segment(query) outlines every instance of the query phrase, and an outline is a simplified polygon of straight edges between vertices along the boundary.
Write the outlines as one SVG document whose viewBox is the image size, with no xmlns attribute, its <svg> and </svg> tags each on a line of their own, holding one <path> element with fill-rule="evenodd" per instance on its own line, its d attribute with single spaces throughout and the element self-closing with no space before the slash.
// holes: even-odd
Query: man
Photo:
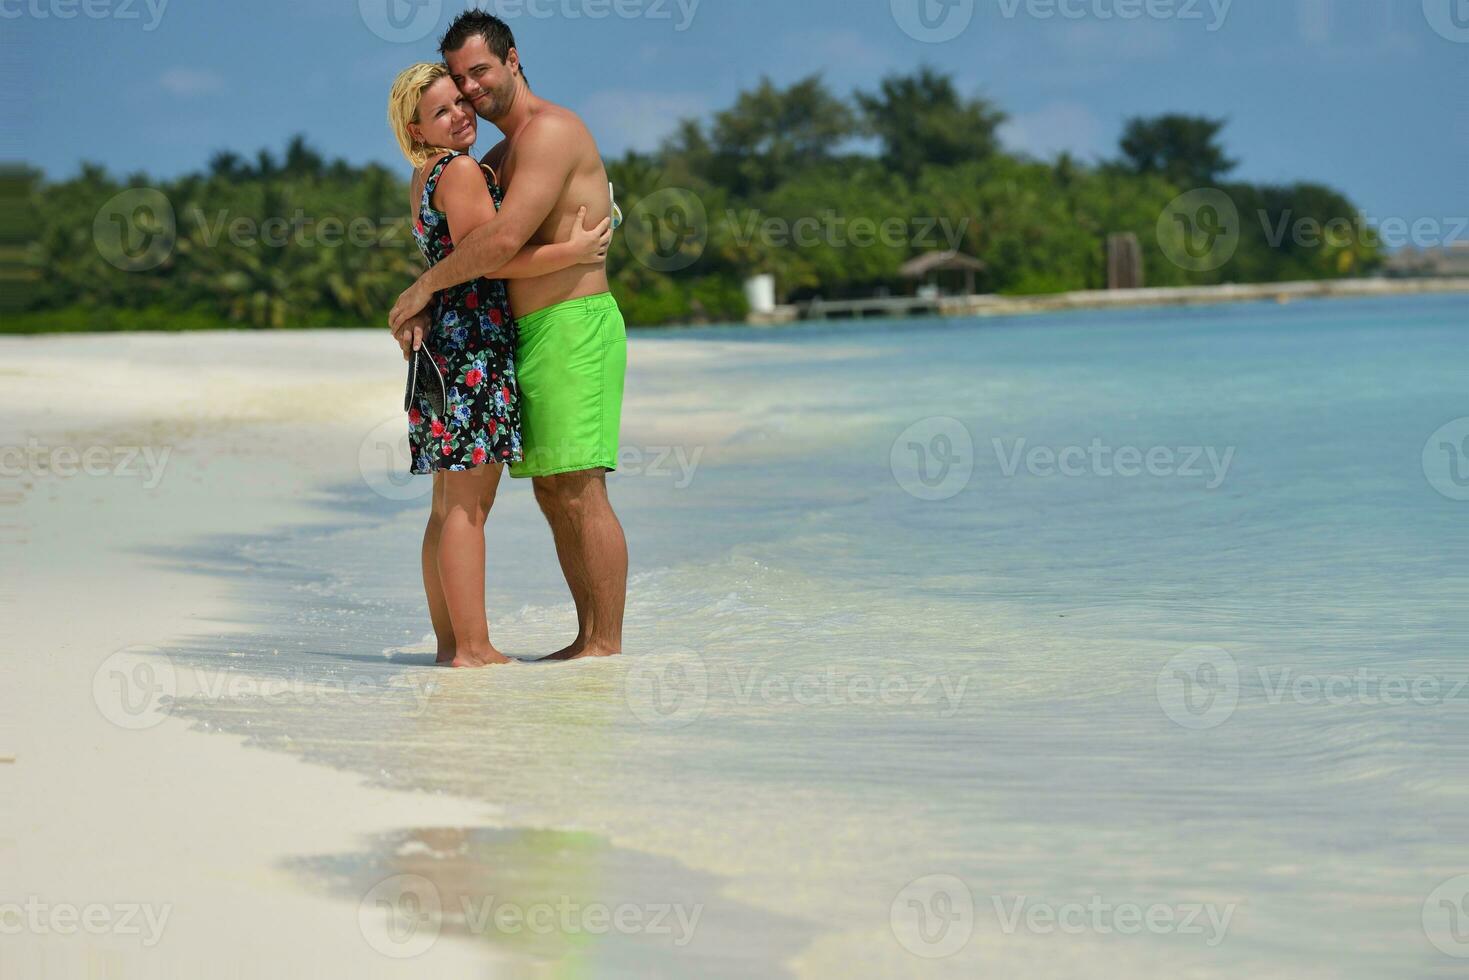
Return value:
<svg viewBox="0 0 1469 980">
<path fill-rule="evenodd" d="M 509 295 L 520 333 L 516 368 L 521 390 L 524 461 L 511 465 L 511 477 L 532 479 L 537 500 L 550 525 L 561 567 L 577 607 L 577 640 L 550 658 L 564 660 L 620 654 L 628 559 L 624 533 L 607 497 L 605 474 L 616 466 L 626 354 L 625 324 L 609 290 L 605 263 L 578 266 L 538 278 L 509 280 Z M 454 80 L 479 116 L 495 124 L 506 137 L 484 157 L 506 193 L 498 216 L 465 237 L 452 252 L 403 292 L 388 317 L 394 331 L 413 330 L 415 348 L 421 340 L 422 319 L 414 320 L 436 292 L 476 278 L 503 265 L 526 244 L 566 241 L 581 206 L 588 206 L 587 222 L 593 226 L 611 213 L 608 179 L 593 137 L 575 113 L 532 94 L 524 76 L 512 32 L 502 20 L 474 9 L 457 17 L 439 45 Z"/>
</svg>

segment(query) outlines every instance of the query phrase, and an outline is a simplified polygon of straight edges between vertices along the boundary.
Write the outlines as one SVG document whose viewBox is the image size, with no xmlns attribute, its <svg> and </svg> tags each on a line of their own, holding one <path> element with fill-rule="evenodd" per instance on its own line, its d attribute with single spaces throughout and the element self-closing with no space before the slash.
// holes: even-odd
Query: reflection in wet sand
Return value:
<svg viewBox="0 0 1469 980">
<path fill-rule="evenodd" d="M 665 858 L 616 847 L 594 834 L 532 829 L 423 828 L 379 838 L 364 852 L 299 859 L 288 866 L 314 887 L 322 887 L 361 903 L 365 938 L 386 955 L 416 956 L 440 934 L 478 937 L 525 971 L 554 976 L 653 976 L 677 962 L 680 974 L 702 977 L 787 976 L 782 963 L 809 943 L 816 932 L 809 924 L 778 916 L 723 896 L 724 880 Z M 741 940 L 748 936 L 761 936 L 759 944 Z"/>
</svg>

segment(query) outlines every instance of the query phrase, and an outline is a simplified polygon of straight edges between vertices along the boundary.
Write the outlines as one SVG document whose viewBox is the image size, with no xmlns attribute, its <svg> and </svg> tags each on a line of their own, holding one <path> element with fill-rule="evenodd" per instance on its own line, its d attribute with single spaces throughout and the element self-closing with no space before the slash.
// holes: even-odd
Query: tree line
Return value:
<svg viewBox="0 0 1469 980">
<path fill-rule="evenodd" d="M 781 299 L 835 298 L 911 289 L 898 272 L 904 261 L 936 248 L 955 248 L 985 262 L 977 287 L 986 292 L 1030 294 L 1106 287 L 1106 237 L 1126 231 L 1138 236 L 1149 286 L 1360 276 L 1380 264 L 1382 253 L 1346 196 L 1320 184 L 1258 185 L 1230 180 L 1237 164 L 1221 146 L 1225 121 L 1179 114 L 1129 120 L 1112 159 L 1081 161 L 1066 153 L 1047 161 L 1004 150 L 999 134 L 1007 116 L 988 100 L 962 95 L 949 75 L 923 68 L 840 98 L 816 74 L 783 87 L 765 79 L 708 119 L 683 121 L 656 152 L 628 152 L 607 164 L 626 217 L 608 269 L 630 324 L 741 320 L 746 311 L 742 282 L 753 273 L 773 273 Z M 140 173 L 118 179 L 93 163 L 69 179 L 53 180 L 29 165 L 0 172 L 0 187 L 21 231 L 0 244 L 9 255 L 4 323 L 9 331 L 236 327 L 378 326 L 398 292 L 423 266 L 409 231 L 406 171 L 326 159 L 298 135 L 281 154 L 218 152 L 204 171 L 161 181 Z M 1168 220 L 1170 201 L 1203 188 L 1217 188 L 1234 208 L 1230 258 L 1217 267 L 1178 261 L 1179 236 L 1217 233 Z M 1297 234 L 1300 227 L 1333 229 L 1325 234 Z"/>
</svg>

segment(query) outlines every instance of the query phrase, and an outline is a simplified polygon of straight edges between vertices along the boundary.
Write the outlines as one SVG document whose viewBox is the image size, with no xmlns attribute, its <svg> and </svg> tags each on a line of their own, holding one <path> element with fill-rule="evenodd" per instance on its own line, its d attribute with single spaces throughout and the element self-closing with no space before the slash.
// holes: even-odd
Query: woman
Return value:
<svg viewBox="0 0 1469 980">
<path fill-rule="evenodd" d="M 510 662 L 490 642 L 485 609 L 485 525 L 505 463 L 521 460 L 519 396 L 515 370 L 516 331 L 503 279 L 537 276 L 604 258 L 611 234 L 608 220 L 589 233 L 579 220 L 572 242 L 528 247 L 492 277 L 470 282 L 435 296 L 425 340 L 445 378 L 448 400 L 441 418 L 421 396 L 409 414 L 413 474 L 433 474 L 433 502 L 422 545 L 422 569 L 430 613 L 437 640 L 437 661 L 457 667 L 477 667 Z M 388 117 L 401 149 L 415 167 L 410 196 L 416 240 L 429 264 L 442 260 L 467 233 L 494 219 L 503 196 L 493 173 L 465 153 L 477 139 L 477 117 L 442 64 L 415 64 L 401 73 L 391 88 Z M 407 358 L 412 345 L 412 329 L 397 335 Z"/>
</svg>

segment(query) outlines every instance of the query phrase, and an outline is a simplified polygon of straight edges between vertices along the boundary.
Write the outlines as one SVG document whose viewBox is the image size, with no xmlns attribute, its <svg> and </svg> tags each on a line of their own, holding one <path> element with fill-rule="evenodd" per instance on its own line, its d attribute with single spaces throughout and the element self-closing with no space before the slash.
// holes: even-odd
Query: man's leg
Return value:
<svg viewBox="0 0 1469 980">
<path fill-rule="evenodd" d="M 559 563 L 576 608 L 578 632 L 574 641 L 552 656 L 556 659 L 566 659 L 582 652 L 592 633 L 592 597 L 591 588 L 577 555 L 575 535 L 571 524 L 553 502 L 554 496 L 547 482 L 552 477 L 540 477 L 533 480 L 536 500 L 550 527 Z"/>
<path fill-rule="evenodd" d="M 621 653 L 628 561 L 624 532 L 610 504 L 606 490 L 605 471 L 598 469 L 536 478 L 536 497 L 552 526 L 567 577 L 575 598 L 576 580 L 585 590 L 591 615 L 583 627 L 588 632 L 579 650 L 571 647 L 549 658 L 562 660 L 615 655 Z"/>
</svg>

